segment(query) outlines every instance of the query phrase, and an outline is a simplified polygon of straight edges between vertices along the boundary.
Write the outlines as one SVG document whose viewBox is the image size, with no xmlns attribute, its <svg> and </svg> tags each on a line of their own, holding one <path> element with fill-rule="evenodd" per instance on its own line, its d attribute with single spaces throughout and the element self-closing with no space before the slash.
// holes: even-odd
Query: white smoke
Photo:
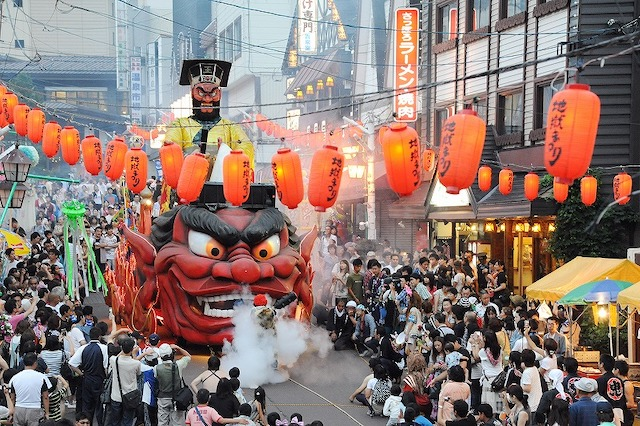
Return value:
<svg viewBox="0 0 640 426">
<path fill-rule="evenodd" d="M 221 360 L 221 368 L 227 371 L 234 366 L 240 369 L 240 378 L 242 387 L 252 388 L 269 383 L 278 383 L 288 380 L 289 375 L 287 370 L 295 365 L 299 358 L 306 353 L 312 353 L 321 358 L 325 358 L 332 347 L 332 343 L 324 330 L 314 328 L 309 324 L 301 322 L 291 318 L 278 316 L 275 327 L 275 334 L 271 331 L 266 331 L 252 318 L 252 305 L 239 305 L 234 308 L 233 323 L 235 327 L 234 332 L 234 339 L 232 343 L 225 342 L 222 350 L 224 355 Z"/>
</svg>

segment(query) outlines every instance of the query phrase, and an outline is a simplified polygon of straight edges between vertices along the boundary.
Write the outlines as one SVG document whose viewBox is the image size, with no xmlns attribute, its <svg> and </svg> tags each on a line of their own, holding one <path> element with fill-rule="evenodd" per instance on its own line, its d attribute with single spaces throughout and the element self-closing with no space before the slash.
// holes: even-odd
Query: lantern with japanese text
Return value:
<svg viewBox="0 0 640 426">
<path fill-rule="evenodd" d="M 94 176 L 98 175 L 102 169 L 102 148 L 100 139 L 93 135 L 89 135 L 81 141 L 81 150 L 85 168 L 88 173 Z"/>
<path fill-rule="evenodd" d="M 177 188 L 178 183 L 184 159 L 182 150 L 180 145 L 170 142 L 165 142 L 159 151 L 159 155 L 164 179 L 168 186 L 173 188 Z"/>
<path fill-rule="evenodd" d="M 38 144 L 42 140 L 44 127 L 46 120 L 45 115 L 43 111 L 37 108 L 33 108 L 33 109 L 29 111 L 27 119 L 27 135 L 30 140 L 34 143 Z"/>
<path fill-rule="evenodd" d="M 196 152 L 189 155 L 184 159 L 178 182 L 176 189 L 177 194 L 181 201 L 188 203 L 195 201 L 199 197 L 207 177 L 209 169 L 209 163 L 205 155 L 198 152 Z"/>
<path fill-rule="evenodd" d="M 381 136 L 380 141 L 382 145 L 385 163 L 387 179 L 389 185 L 398 195 L 403 196 L 409 195 L 418 188 L 421 182 L 420 160 L 419 155 L 420 149 L 419 138 L 416 130 L 410 127 L 405 122 L 396 122 L 390 124 L 385 132 Z"/>
<path fill-rule="evenodd" d="M 147 156 L 140 146 L 130 148 L 126 153 L 125 158 L 125 171 L 127 187 L 134 193 L 139 194 L 146 186 L 148 170 L 148 161 Z"/>
<path fill-rule="evenodd" d="M 484 165 L 478 169 L 478 186 L 481 191 L 487 191 L 491 188 L 492 180 L 492 170 L 490 166 Z"/>
<path fill-rule="evenodd" d="M 597 95 L 590 91 L 589 85 L 581 84 L 567 84 L 564 89 L 556 93 L 551 100 L 548 113 L 545 141 L 544 158 L 545 167 L 550 174 L 559 179 L 560 183 L 569 184 L 574 180 L 585 174 L 590 164 L 593 153 L 600 115 L 600 101 Z"/>
<path fill-rule="evenodd" d="M 62 156 L 63 160 L 70 165 L 74 165 L 80 160 L 80 137 L 79 132 L 74 126 L 66 126 L 61 130 L 60 137 L 60 141 Z"/>
<path fill-rule="evenodd" d="M 597 181 L 595 177 L 588 175 L 582 178 L 580 183 L 581 193 L 581 200 L 586 206 L 590 206 L 594 204 L 596 200 L 597 190 Z"/>
<path fill-rule="evenodd" d="M 553 188 L 554 198 L 558 203 L 564 203 L 568 197 L 569 185 L 562 183 L 558 178 L 554 178 Z"/>
<path fill-rule="evenodd" d="M 524 178 L 524 190 L 525 196 L 528 200 L 532 202 L 538 197 L 539 189 L 539 176 L 533 172 L 529 172 Z"/>
<path fill-rule="evenodd" d="M 473 183 L 479 164 L 484 145 L 486 130 L 486 123 L 478 117 L 476 111 L 465 109 L 446 120 L 443 127 L 438 160 L 438 173 L 441 184 L 445 186 L 448 193 L 458 194 L 461 189 L 468 188 Z"/>
<path fill-rule="evenodd" d="M 5 125 L 14 123 L 14 109 L 16 105 L 18 105 L 19 101 L 17 95 L 11 92 L 6 92 L 0 99 L 2 107 L 2 114 L 4 117 L 3 121 L 6 123 Z"/>
<path fill-rule="evenodd" d="M 619 205 L 623 205 L 627 204 L 630 200 L 630 195 L 632 191 L 632 179 L 630 175 L 625 172 L 621 172 L 616 175 L 613 180 L 613 192 L 614 198 L 618 203 Z"/>
<path fill-rule="evenodd" d="M 251 179 L 251 169 L 249 157 L 241 150 L 232 150 L 228 155 L 224 157 L 223 164 L 223 192 L 226 200 L 235 206 L 240 206 L 249 198 Z"/>
<path fill-rule="evenodd" d="M 280 148 L 272 158 L 271 162 L 274 181 L 276 188 L 278 197 L 283 204 L 291 209 L 295 209 L 302 200 L 304 196 L 304 192 L 301 163 L 299 155 L 288 148 Z"/>
<path fill-rule="evenodd" d="M 423 167 L 425 171 L 430 172 L 434 169 L 435 163 L 435 151 L 431 148 L 426 148 L 423 153 Z"/>
<path fill-rule="evenodd" d="M 21 136 L 26 136 L 28 131 L 28 115 L 31 109 L 25 104 L 20 104 L 20 103 L 14 107 L 14 128 L 17 134 Z"/>
<path fill-rule="evenodd" d="M 499 190 L 502 195 L 508 195 L 512 192 L 513 186 L 513 179 L 514 177 L 512 169 L 505 168 L 500 171 L 499 176 Z"/>
<path fill-rule="evenodd" d="M 106 147 L 104 166 L 104 173 L 109 180 L 115 181 L 121 177 L 125 166 L 125 157 L 128 149 L 127 145 L 121 137 L 117 137 L 108 143 Z"/>
<path fill-rule="evenodd" d="M 324 147 L 316 151 L 312 159 L 309 177 L 308 192 L 308 200 L 310 204 L 314 206 L 316 211 L 323 212 L 328 208 L 332 207 L 336 202 L 340 186 L 345 157 L 335 146 L 325 145 Z"/>
<path fill-rule="evenodd" d="M 42 144 L 43 153 L 49 158 L 53 158 L 58 153 L 60 146 L 60 135 L 62 128 L 58 123 L 54 121 L 50 121 L 44 125 L 43 129 Z"/>
</svg>

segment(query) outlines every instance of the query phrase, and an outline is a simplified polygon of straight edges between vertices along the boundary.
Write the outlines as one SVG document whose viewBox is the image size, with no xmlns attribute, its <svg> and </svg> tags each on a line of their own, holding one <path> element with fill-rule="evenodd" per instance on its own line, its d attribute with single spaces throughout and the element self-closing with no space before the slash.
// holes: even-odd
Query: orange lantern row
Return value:
<svg viewBox="0 0 640 426">
<path fill-rule="evenodd" d="M 614 198 L 618 203 L 619 205 L 623 205 L 627 204 L 630 200 L 630 195 L 632 191 L 632 180 L 630 175 L 624 172 L 622 172 L 617 174 L 614 178 L 613 183 L 613 190 Z"/>
<path fill-rule="evenodd" d="M 27 105 L 18 103 L 14 108 L 14 128 L 17 134 L 23 137 L 27 135 L 28 131 L 28 116 L 30 109 Z"/>
<path fill-rule="evenodd" d="M 314 206 L 316 211 L 323 212 L 334 205 L 338 196 L 345 159 L 344 154 L 338 151 L 337 146 L 326 145 L 321 149 L 317 151 L 312 158 L 308 188 L 308 199 L 310 204 Z"/>
<path fill-rule="evenodd" d="M 388 183 L 393 190 L 401 196 L 409 195 L 418 188 L 421 182 L 421 176 L 419 155 L 420 149 L 418 134 L 415 129 L 408 127 L 407 123 L 396 122 L 389 125 L 385 130 L 380 132 L 380 141 L 382 145 Z"/>
<path fill-rule="evenodd" d="M 125 157 L 128 149 L 127 145 L 121 137 L 116 137 L 107 144 L 104 165 L 104 173 L 108 179 L 114 181 L 119 179 L 122 175 L 125 165 Z"/>
<path fill-rule="evenodd" d="M 272 171 L 278 197 L 282 203 L 290 209 L 295 209 L 304 198 L 304 192 L 301 162 L 299 155 L 288 148 L 280 148 L 272 158 Z"/>
<path fill-rule="evenodd" d="M 597 194 L 597 181 L 595 177 L 588 175 L 582 178 L 580 183 L 581 191 L 581 200 L 586 206 L 590 206 L 594 204 L 596 200 Z"/>
<path fill-rule="evenodd" d="M 198 152 L 194 152 L 184 158 L 176 189 L 177 194 L 181 201 L 188 203 L 195 201 L 199 196 L 205 183 L 209 168 L 209 163 L 205 155 Z"/>
<path fill-rule="evenodd" d="M 80 160 L 80 137 L 79 132 L 74 126 L 65 126 L 60 133 L 60 142 L 63 160 L 70 165 L 74 165 Z"/>
<path fill-rule="evenodd" d="M 591 92 L 589 86 L 584 84 L 567 84 L 564 89 L 558 92 L 552 97 L 548 111 L 545 141 L 544 158 L 545 167 L 550 174 L 558 179 L 560 183 L 569 184 L 574 180 L 585 174 L 590 164 L 593 153 L 600 115 L 600 101 L 597 95 Z"/>
<path fill-rule="evenodd" d="M 478 170 L 478 186 L 480 190 L 485 192 L 491 190 L 492 178 L 492 168 L 486 165 L 482 165 Z"/>
<path fill-rule="evenodd" d="M 49 158 L 53 158 L 58 153 L 60 146 L 60 135 L 62 128 L 58 123 L 54 121 L 50 121 L 43 126 L 42 144 L 42 148 L 45 155 Z"/>
<path fill-rule="evenodd" d="M 248 200 L 250 191 L 251 177 L 251 169 L 249 157 L 241 150 L 232 150 L 223 160 L 223 193 L 226 200 L 235 206 L 240 206 Z"/>
<path fill-rule="evenodd" d="M 125 157 L 125 165 L 126 169 L 125 171 L 127 187 L 135 194 L 139 194 L 146 186 L 148 171 L 148 159 L 146 154 L 141 147 L 133 147 L 127 151 Z"/>
<path fill-rule="evenodd" d="M 30 140 L 34 143 L 40 143 L 43 137 L 43 133 L 44 127 L 46 120 L 44 112 L 37 108 L 35 108 L 29 111 L 27 119 L 27 135 Z"/>
<path fill-rule="evenodd" d="M 90 135 L 82 140 L 81 145 L 82 156 L 84 161 L 84 166 L 88 173 L 94 176 L 98 175 L 102 169 L 103 165 L 102 156 L 102 145 L 100 140 L 94 135 Z"/>
<path fill-rule="evenodd" d="M 184 160 L 183 153 L 181 147 L 177 144 L 169 142 L 165 142 L 159 151 L 159 155 L 164 179 L 168 186 L 175 189 L 177 187 Z"/>
<path fill-rule="evenodd" d="M 158 137 L 159 131 L 156 127 L 150 131 L 139 128 L 136 124 L 133 124 L 133 125 L 129 127 L 129 131 L 134 134 L 141 137 L 145 140 L 149 140 L 154 139 Z"/>
<path fill-rule="evenodd" d="M 511 169 L 506 168 L 500 171 L 499 176 L 499 189 L 500 193 L 504 195 L 508 195 L 512 192 L 514 175 Z"/>
</svg>

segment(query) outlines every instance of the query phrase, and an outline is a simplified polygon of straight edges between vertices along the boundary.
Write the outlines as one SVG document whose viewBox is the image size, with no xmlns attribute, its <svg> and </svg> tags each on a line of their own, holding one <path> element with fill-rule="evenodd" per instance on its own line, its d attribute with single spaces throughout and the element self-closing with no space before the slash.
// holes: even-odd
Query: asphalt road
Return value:
<svg viewBox="0 0 640 426">
<path fill-rule="evenodd" d="M 380 417 L 369 418 L 366 408 L 358 403 L 350 403 L 348 397 L 362 382 L 363 378 L 370 372 L 366 359 L 361 358 L 353 351 L 338 352 L 331 349 L 325 358 L 320 358 L 316 353 L 305 353 L 289 371 L 290 379 L 282 383 L 263 385 L 267 400 L 266 405 L 267 413 L 274 411 L 289 418 L 292 413 L 300 413 L 306 425 L 315 420 L 321 420 L 325 426 L 378 425 L 385 425 L 388 419 Z M 189 383 L 204 370 L 210 353 L 208 348 L 190 345 L 185 347 L 192 354 L 192 361 L 185 370 L 185 382 Z M 108 318 L 108 309 L 101 294 L 92 293 L 85 302 L 93 306 L 95 315 L 99 318 Z M 253 399 L 253 389 L 245 388 L 244 390 L 247 400 Z M 72 413 L 68 413 L 67 417 L 71 418 Z"/>
</svg>

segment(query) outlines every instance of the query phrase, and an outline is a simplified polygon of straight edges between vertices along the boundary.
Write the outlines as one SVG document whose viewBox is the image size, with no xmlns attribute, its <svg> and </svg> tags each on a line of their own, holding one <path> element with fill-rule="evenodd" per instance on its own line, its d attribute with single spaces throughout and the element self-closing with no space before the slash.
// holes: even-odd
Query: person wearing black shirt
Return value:
<svg viewBox="0 0 640 426">
<path fill-rule="evenodd" d="M 463 400 L 458 400 L 453 402 L 453 406 L 455 418 L 455 420 L 446 421 L 446 426 L 477 426 L 476 420 L 474 416 L 468 413 L 469 407 L 467 403 Z"/>
<path fill-rule="evenodd" d="M 328 330 L 331 339 L 334 344 L 334 349 L 339 351 L 354 348 L 354 344 L 351 337 L 355 330 L 355 313 L 356 303 L 353 301 L 349 301 L 345 306 L 344 301 L 340 300 L 335 307 L 330 310 L 328 316 L 326 329 Z"/>
<path fill-rule="evenodd" d="M 487 285 L 487 275 L 489 272 L 489 268 L 487 262 L 487 254 L 483 252 L 477 254 L 478 263 L 476 266 L 477 270 L 478 280 L 478 290 L 482 290 L 486 289 Z"/>
<path fill-rule="evenodd" d="M 608 354 L 603 354 L 600 358 L 600 363 L 599 368 L 606 372 L 597 379 L 596 379 L 598 386 L 598 393 L 610 403 L 614 409 L 618 408 L 622 410 L 626 409 L 624 395 L 624 386 L 621 380 L 612 373 L 615 365 L 615 361 L 614 357 Z"/>
</svg>

